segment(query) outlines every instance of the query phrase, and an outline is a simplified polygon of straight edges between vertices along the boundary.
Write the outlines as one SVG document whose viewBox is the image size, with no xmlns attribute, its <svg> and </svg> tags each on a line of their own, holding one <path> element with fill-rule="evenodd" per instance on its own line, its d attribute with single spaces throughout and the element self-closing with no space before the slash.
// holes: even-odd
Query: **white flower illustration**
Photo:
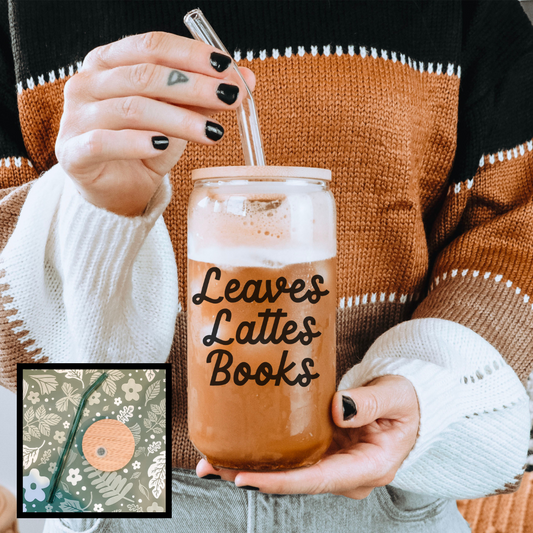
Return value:
<svg viewBox="0 0 533 533">
<path fill-rule="evenodd" d="M 57 468 L 56 464 L 57 464 L 56 462 L 52 462 L 49 464 L 48 471 L 51 472 L 53 474 Z"/>
<path fill-rule="evenodd" d="M 63 426 L 66 430 L 67 429 L 70 427 L 70 423 L 67 421 L 66 420 L 63 424 Z"/>
<path fill-rule="evenodd" d="M 49 504 L 45 506 L 46 512 L 52 512 L 53 508 L 53 505 L 51 504 Z"/>
<path fill-rule="evenodd" d="M 119 397 L 118 397 L 114 399 L 114 404 L 118 406 L 122 404 L 122 399 Z"/>
<path fill-rule="evenodd" d="M 72 469 L 69 469 L 69 476 L 65 479 L 69 482 L 74 486 L 76 486 L 78 482 L 83 478 L 80 474 L 79 476 L 79 468 L 74 469 L 70 468 Z"/>
<path fill-rule="evenodd" d="M 66 441 L 65 432 L 63 431 L 58 431 L 56 430 L 53 438 L 60 444 L 61 444 Z"/>
<path fill-rule="evenodd" d="M 136 461 L 132 464 L 132 466 L 134 470 L 139 469 L 141 465 L 140 462 Z"/>
<path fill-rule="evenodd" d="M 86 407 L 83 411 L 83 415 L 84 417 L 88 417 L 90 413 L 89 409 L 87 408 Z"/>
<path fill-rule="evenodd" d="M 94 392 L 89 398 L 89 405 L 99 404 L 100 403 L 100 399 L 101 393 L 99 392 Z"/>
<path fill-rule="evenodd" d="M 104 509 L 103 508 L 102 504 L 98 504 L 100 503 L 94 505 L 93 510 L 96 512 L 103 512 Z"/>
<path fill-rule="evenodd" d="M 39 402 L 40 401 L 39 394 L 38 392 L 32 391 L 28 394 L 27 400 L 32 402 L 32 404 L 35 404 Z"/>
<path fill-rule="evenodd" d="M 26 504 L 23 504 L 23 512 L 27 512 Z"/>
<path fill-rule="evenodd" d="M 134 379 L 130 377 L 128 383 L 122 385 L 122 389 L 125 393 L 125 397 L 126 401 L 139 401 L 139 396 L 138 392 L 142 391 L 142 385 L 136 383 Z"/>
<path fill-rule="evenodd" d="M 28 475 L 23 477 L 23 486 L 25 490 L 24 498 L 27 502 L 31 502 L 35 500 L 40 501 L 44 501 L 45 497 L 45 493 L 42 489 L 48 487 L 50 483 L 50 479 L 45 476 L 41 476 L 37 468 L 33 468 Z"/>
</svg>

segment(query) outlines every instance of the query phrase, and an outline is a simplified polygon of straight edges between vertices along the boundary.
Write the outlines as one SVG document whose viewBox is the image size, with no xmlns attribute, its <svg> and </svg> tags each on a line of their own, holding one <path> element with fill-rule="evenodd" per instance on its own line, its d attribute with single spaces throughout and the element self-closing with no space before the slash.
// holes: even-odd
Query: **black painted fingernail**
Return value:
<svg viewBox="0 0 533 533">
<path fill-rule="evenodd" d="M 239 87 L 237 86 L 224 83 L 221 83 L 216 90 L 216 94 L 219 99 L 225 103 L 229 105 L 233 104 L 236 100 L 238 96 L 239 92 Z"/>
<path fill-rule="evenodd" d="M 215 52 L 213 52 L 210 57 L 210 64 L 216 71 L 221 72 L 225 71 L 228 67 L 231 64 L 232 60 L 229 56 Z"/>
<path fill-rule="evenodd" d="M 213 474 L 208 474 L 206 475 L 201 477 L 201 479 L 212 480 L 220 480 L 221 478 L 221 476 Z"/>
<path fill-rule="evenodd" d="M 245 486 L 239 486 L 238 488 L 242 489 L 255 491 L 259 491 L 259 488 L 252 486 L 247 485 Z"/>
<path fill-rule="evenodd" d="M 169 139 L 165 136 L 155 136 L 153 137 L 152 138 L 152 144 L 155 149 L 160 150 L 165 150 L 169 145 Z"/>
<path fill-rule="evenodd" d="M 224 134 L 224 130 L 222 126 L 216 123 L 207 120 L 205 129 L 205 133 L 208 138 L 214 141 L 220 140 Z"/>
<path fill-rule="evenodd" d="M 343 418 L 345 421 L 350 419 L 354 417 L 357 413 L 357 408 L 354 400 L 350 397 L 342 395 L 343 414 Z"/>
</svg>

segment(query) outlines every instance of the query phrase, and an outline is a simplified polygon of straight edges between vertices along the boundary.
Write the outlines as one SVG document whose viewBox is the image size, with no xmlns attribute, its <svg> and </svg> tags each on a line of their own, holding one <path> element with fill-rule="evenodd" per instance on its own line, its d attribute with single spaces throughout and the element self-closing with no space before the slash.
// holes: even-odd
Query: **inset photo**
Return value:
<svg viewBox="0 0 533 533">
<path fill-rule="evenodd" d="M 166 453 L 171 447 L 170 409 L 171 377 L 169 364 L 140 365 L 70 364 L 18 364 L 18 371 L 18 461 L 18 518 L 62 516 L 79 517 L 80 513 L 111 517 L 171 517 L 170 492 L 166 482 L 171 467 Z"/>
</svg>

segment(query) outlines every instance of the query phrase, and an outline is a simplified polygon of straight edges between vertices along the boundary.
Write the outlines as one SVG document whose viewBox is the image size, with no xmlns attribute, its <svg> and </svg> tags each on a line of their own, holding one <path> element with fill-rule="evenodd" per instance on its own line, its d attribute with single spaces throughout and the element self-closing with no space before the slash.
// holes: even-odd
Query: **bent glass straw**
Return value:
<svg viewBox="0 0 533 533">
<path fill-rule="evenodd" d="M 258 117 L 252 93 L 241 74 L 235 61 L 232 60 L 232 65 L 245 86 L 248 96 L 237 110 L 237 117 L 243 150 L 244 154 L 245 164 L 249 166 L 265 166 L 265 161 L 262 140 L 259 125 Z M 184 18 L 184 23 L 194 38 L 210 45 L 226 53 L 231 56 L 205 17 L 200 9 L 194 9 L 186 14 Z"/>
<path fill-rule="evenodd" d="M 107 372 L 104 372 L 84 393 L 81 399 L 66 443 L 62 453 L 58 461 L 57 467 L 52 479 L 50 492 L 47 499 L 48 503 L 53 503 L 58 484 L 73 442 L 76 434 L 85 404 L 88 398 L 102 383 L 108 376 Z"/>
</svg>

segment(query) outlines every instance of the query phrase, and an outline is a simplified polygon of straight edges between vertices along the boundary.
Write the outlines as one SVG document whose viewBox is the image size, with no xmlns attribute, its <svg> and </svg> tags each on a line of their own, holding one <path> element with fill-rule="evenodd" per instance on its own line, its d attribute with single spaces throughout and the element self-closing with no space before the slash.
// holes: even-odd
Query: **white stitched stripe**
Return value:
<svg viewBox="0 0 533 533">
<path fill-rule="evenodd" d="M 379 54 L 377 48 L 371 47 L 369 55 L 366 47 L 359 46 L 359 55 L 363 58 L 370 56 L 375 59 L 379 58 L 395 63 L 400 61 L 402 65 L 408 64 L 410 68 L 421 73 L 428 72 L 440 75 L 444 73 L 450 76 L 455 74 L 460 78 L 461 66 L 450 63 L 445 65 L 436 63 L 436 71 L 433 62 L 424 62 L 415 60 L 403 54 L 398 54 L 398 52 L 381 49 Z M 82 68 L 82 62 L 78 61 L 75 65 L 60 68 L 37 76 L 37 84 L 42 85 L 73 75 Z M 348 45 L 346 54 L 341 46 L 336 44 L 334 53 L 331 46 L 325 44 L 322 49 L 325 58 L 333 54 L 340 56 L 346 55 L 351 56 L 356 55 L 354 45 Z M 26 79 L 25 87 L 23 82 L 17 82 L 17 92 L 21 93 L 24 89 L 35 89 L 34 76 Z M 293 55 L 293 47 L 287 47 L 281 55 L 279 49 L 272 49 L 270 56 L 275 59 L 283 56 L 288 58 Z M 261 60 L 265 60 L 269 55 L 267 49 L 259 51 L 257 57 Z M 244 58 L 240 50 L 234 50 L 233 57 L 236 62 Z M 244 56 L 249 61 L 254 60 L 254 50 L 248 50 Z M 318 46 L 310 45 L 310 54 L 315 57 L 318 53 Z M 306 52 L 303 46 L 294 47 L 299 56 L 303 56 Z M 527 149 L 532 150 L 530 142 Z M 522 146 L 520 153 L 524 151 Z"/>
<path fill-rule="evenodd" d="M 462 277 L 466 277 L 469 272 L 470 272 L 473 278 L 477 278 L 481 272 L 479 270 L 469 271 L 467 268 L 462 271 Z M 510 279 L 505 282 L 506 287 L 513 290 L 514 294 L 519 295 L 521 294 L 521 289 L 517 287 L 513 289 L 511 289 L 513 287 L 513 283 Z M 436 276 L 430 285 L 429 292 L 431 292 L 435 287 L 439 285 L 440 280 L 440 276 Z M 499 283 L 503 278 L 502 274 L 493 275 L 493 279 L 495 283 Z M 492 272 L 484 272 L 483 279 L 487 280 L 491 280 Z M 530 295 L 524 295 L 520 297 L 522 298 L 523 302 L 527 304 L 530 300 Z M 456 277 L 458 270 L 451 270 L 451 277 Z M 446 280 L 448 272 L 444 272 L 441 276 L 442 276 L 442 280 Z"/>
<path fill-rule="evenodd" d="M 396 293 L 390 293 L 383 292 L 379 293 L 369 293 L 362 295 L 343 297 L 339 299 L 339 309 L 357 307 L 361 305 L 366 305 L 370 304 L 387 302 L 391 303 L 396 301 Z M 401 294 L 399 300 L 402 304 L 413 301 L 417 301 L 419 297 L 419 293 L 411 293 L 407 294 Z"/>
</svg>

